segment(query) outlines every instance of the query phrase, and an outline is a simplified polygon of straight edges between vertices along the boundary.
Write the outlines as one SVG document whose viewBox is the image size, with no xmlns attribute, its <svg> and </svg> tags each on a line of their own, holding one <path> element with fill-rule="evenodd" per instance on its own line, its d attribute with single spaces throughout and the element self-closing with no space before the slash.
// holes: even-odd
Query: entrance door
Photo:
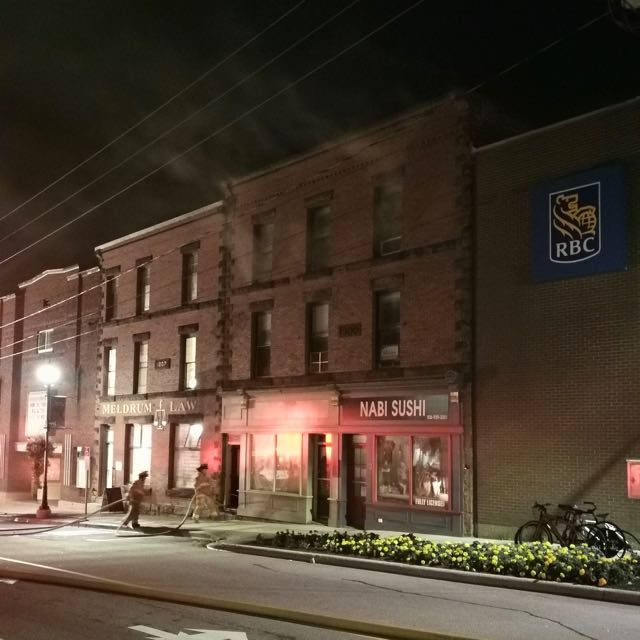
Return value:
<svg viewBox="0 0 640 640">
<path fill-rule="evenodd" d="M 239 473 L 240 451 L 240 445 L 228 445 L 228 467 L 227 485 L 228 489 L 227 494 L 226 508 L 231 509 L 237 509 L 239 502 Z"/>
<path fill-rule="evenodd" d="M 314 482 L 314 491 L 313 520 L 325 524 L 329 521 L 330 472 L 327 454 L 327 444 L 325 434 L 319 435 L 313 437 L 315 450 L 314 461 L 314 470 L 313 474 Z"/>
<path fill-rule="evenodd" d="M 347 525 L 362 529 L 365 527 L 367 487 L 367 456 L 366 452 L 367 436 L 362 435 L 345 436 L 345 448 L 347 467 L 347 496 L 346 519 Z"/>
</svg>

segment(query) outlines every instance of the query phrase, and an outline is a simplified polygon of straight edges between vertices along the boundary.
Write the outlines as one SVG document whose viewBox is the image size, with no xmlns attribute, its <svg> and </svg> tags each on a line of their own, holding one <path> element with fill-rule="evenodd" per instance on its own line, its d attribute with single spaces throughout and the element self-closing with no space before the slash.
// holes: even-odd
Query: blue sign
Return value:
<svg viewBox="0 0 640 640">
<path fill-rule="evenodd" d="M 617 164 L 594 169 L 538 185 L 532 192 L 532 256 L 533 278 L 538 281 L 553 280 L 627 269 L 627 211 L 626 183 L 623 168 Z"/>
</svg>

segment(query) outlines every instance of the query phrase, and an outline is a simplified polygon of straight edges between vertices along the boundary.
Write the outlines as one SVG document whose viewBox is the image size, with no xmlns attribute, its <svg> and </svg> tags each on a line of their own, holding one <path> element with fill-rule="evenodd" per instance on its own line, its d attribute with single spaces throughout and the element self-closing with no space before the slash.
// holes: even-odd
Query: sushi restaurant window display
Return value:
<svg viewBox="0 0 640 640">
<path fill-rule="evenodd" d="M 438 436 L 377 436 L 376 441 L 377 501 L 381 503 L 394 504 L 407 504 L 428 509 L 449 510 L 450 506 L 449 495 L 449 438 Z"/>
<path fill-rule="evenodd" d="M 301 477 L 300 473 L 302 453 L 302 436 L 298 433 L 286 433 L 277 435 L 269 434 L 252 435 L 250 441 L 250 489 L 273 492 L 297 494 L 301 493 L 300 481 Z"/>
</svg>

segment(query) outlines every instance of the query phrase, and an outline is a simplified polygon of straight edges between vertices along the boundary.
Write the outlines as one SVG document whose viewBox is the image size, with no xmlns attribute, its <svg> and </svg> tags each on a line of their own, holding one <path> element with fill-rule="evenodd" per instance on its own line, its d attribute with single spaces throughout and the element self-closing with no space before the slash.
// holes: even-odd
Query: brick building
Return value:
<svg viewBox="0 0 640 640">
<path fill-rule="evenodd" d="M 510 536 L 518 525 L 530 517 L 533 501 L 556 504 L 592 500 L 626 529 L 640 530 L 640 473 L 634 460 L 640 459 L 640 434 L 637 426 L 640 404 L 635 373 L 640 360 L 638 288 L 640 284 L 638 237 L 640 166 L 640 140 L 633 134 L 640 125 L 640 99 L 634 100 L 479 149 L 476 154 L 476 250 L 474 427 L 476 436 L 477 534 Z"/>
<path fill-rule="evenodd" d="M 60 370 L 60 379 L 50 390 L 51 395 L 65 397 L 64 429 L 50 429 L 50 435 L 53 451 L 48 469 L 48 499 L 83 501 L 87 484 L 85 457 L 93 442 L 93 418 L 95 406 L 95 357 L 98 334 L 100 303 L 100 275 L 97 268 L 82 271 L 76 266 L 48 270 L 20 284 L 16 292 L 0 298 L 0 495 L 13 498 L 28 498 L 31 493 L 31 465 L 26 450 L 27 440 L 44 436 L 47 399 L 44 385 L 38 381 L 37 370 L 42 363 L 54 364 Z"/>
<path fill-rule="evenodd" d="M 295 522 L 322 521 L 337 525 L 443 532 L 471 531 L 473 489 L 467 469 L 473 465 L 470 411 L 470 147 L 467 104 L 450 97 L 422 109 L 229 183 L 229 210 L 225 232 L 228 269 L 223 307 L 226 319 L 223 359 L 224 382 L 222 428 L 225 435 L 226 500 L 243 515 Z"/>
<path fill-rule="evenodd" d="M 219 246 L 223 217 L 221 203 L 214 204 L 101 245 L 96 250 L 104 280 L 103 320 L 98 359 L 97 408 L 95 425 L 99 464 L 95 469 L 94 484 L 100 490 L 129 484 L 143 470 L 149 470 L 150 503 L 161 508 L 180 505 L 190 496 L 196 467 L 204 460 L 211 470 L 220 470 L 221 460 L 217 387 L 219 383 L 220 289 Z"/>
</svg>

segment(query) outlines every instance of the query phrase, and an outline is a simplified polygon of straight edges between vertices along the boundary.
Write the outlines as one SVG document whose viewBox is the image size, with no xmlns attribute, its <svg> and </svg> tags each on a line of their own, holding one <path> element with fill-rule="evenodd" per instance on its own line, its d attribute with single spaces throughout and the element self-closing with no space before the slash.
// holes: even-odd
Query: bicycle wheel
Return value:
<svg viewBox="0 0 640 640">
<path fill-rule="evenodd" d="M 605 554 L 607 546 L 605 537 L 601 530 L 596 525 L 590 524 L 579 524 L 568 533 L 565 540 L 565 544 L 585 544 L 590 547 L 600 551 L 601 553 Z"/>
<path fill-rule="evenodd" d="M 605 545 L 604 553 L 606 557 L 611 558 L 616 557 L 621 558 L 631 548 L 627 541 L 623 532 L 618 526 L 611 522 L 607 521 L 601 521 L 595 525 L 602 533 L 604 537 Z"/>
<path fill-rule="evenodd" d="M 529 521 L 522 525 L 517 531 L 514 537 L 515 544 L 518 544 L 532 542 L 550 542 L 552 539 L 552 534 L 550 528 L 546 524 L 539 521 Z"/>
</svg>

